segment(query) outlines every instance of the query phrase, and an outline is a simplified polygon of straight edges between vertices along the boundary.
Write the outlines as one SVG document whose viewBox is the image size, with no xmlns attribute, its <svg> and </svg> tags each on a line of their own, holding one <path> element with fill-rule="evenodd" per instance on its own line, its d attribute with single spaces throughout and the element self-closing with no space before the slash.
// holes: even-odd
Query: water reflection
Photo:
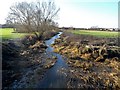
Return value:
<svg viewBox="0 0 120 90">
<path fill-rule="evenodd" d="M 50 45 L 54 43 L 55 39 L 59 38 L 62 33 L 63 32 L 59 32 L 59 34 L 58 34 L 50 39 L 51 40 L 48 40 L 45 42 L 48 47 L 46 50 L 46 54 L 56 56 L 57 57 L 57 61 L 55 65 L 47 71 L 44 78 L 42 79 L 44 80 L 41 80 L 38 86 L 38 88 L 65 88 L 66 86 L 65 74 L 61 73 L 58 73 L 58 71 L 62 68 L 67 68 L 67 66 L 63 59 L 61 55 L 53 52 L 53 49 Z"/>
</svg>

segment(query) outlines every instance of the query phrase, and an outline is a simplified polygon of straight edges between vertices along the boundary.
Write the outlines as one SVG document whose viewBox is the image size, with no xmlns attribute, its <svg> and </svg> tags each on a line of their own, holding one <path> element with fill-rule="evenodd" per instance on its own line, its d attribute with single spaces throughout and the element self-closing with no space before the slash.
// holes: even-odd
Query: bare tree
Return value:
<svg viewBox="0 0 120 90">
<path fill-rule="evenodd" d="M 39 38 L 45 31 L 53 29 L 53 26 L 54 28 L 57 24 L 54 21 L 60 9 L 61 8 L 56 8 L 56 6 L 54 2 L 52 1 L 47 1 L 49 2 L 42 1 L 44 2 L 35 2 L 29 3 L 25 2 L 17 3 L 14 5 L 10 7 L 10 11 L 11 10 L 7 18 L 7 23 L 11 23 L 11 24 L 15 25 L 16 29 L 16 30 L 21 31 L 32 32 Z"/>
</svg>

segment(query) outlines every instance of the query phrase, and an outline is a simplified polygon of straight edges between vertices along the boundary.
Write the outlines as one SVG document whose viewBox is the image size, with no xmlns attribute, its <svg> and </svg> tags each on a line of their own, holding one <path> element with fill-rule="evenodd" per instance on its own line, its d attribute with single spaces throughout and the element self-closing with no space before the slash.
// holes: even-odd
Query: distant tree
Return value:
<svg viewBox="0 0 120 90">
<path fill-rule="evenodd" d="M 56 6 L 54 2 L 49 0 L 48 2 L 46 1 L 38 2 L 34 2 L 30 3 L 26 2 L 17 3 L 14 5 L 10 7 L 10 11 L 11 10 L 6 20 L 6 24 L 7 23 L 14 25 L 16 27 L 16 31 L 29 32 L 34 32 L 34 33 L 38 39 L 39 38 L 40 38 L 43 33 L 48 30 L 55 29 L 53 28 L 57 27 L 57 23 L 54 22 L 55 19 L 57 15 L 60 10 L 60 8 L 56 8 Z"/>
<path fill-rule="evenodd" d="M 100 29 L 99 28 L 98 26 L 93 26 L 89 29 L 96 30 Z"/>
</svg>

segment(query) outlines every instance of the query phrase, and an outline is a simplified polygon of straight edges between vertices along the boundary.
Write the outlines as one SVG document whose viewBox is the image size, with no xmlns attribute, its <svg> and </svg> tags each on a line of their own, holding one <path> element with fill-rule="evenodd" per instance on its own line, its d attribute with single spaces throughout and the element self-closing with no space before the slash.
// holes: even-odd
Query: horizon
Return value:
<svg viewBox="0 0 120 90">
<path fill-rule="evenodd" d="M 60 7 L 60 11 L 58 15 L 58 18 L 54 21 L 58 22 L 60 28 L 61 27 L 70 27 L 85 28 L 89 28 L 93 26 L 98 26 L 100 28 L 118 28 L 118 0 L 108 0 L 104 2 L 103 0 L 84 0 L 86 1 L 78 0 L 54 0 L 57 7 Z M 10 10 L 10 6 L 14 4 L 16 2 L 20 2 L 24 1 L 31 2 L 35 0 L 16 0 L 14 3 L 14 0 L 8 0 L 10 1 L 5 0 L 1 3 L 0 4 L 0 12 L 2 13 L 0 17 L 0 24 L 5 24 L 5 19 L 7 16 Z M 5 3 L 7 5 L 4 7 Z M 3 9 L 4 8 L 4 11 Z"/>
</svg>

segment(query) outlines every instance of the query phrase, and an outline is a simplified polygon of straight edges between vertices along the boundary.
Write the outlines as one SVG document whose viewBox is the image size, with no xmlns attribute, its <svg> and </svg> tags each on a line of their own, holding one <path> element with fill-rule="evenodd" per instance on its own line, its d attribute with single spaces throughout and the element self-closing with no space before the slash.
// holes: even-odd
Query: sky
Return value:
<svg viewBox="0 0 120 90">
<path fill-rule="evenodd" d="M 117 28 L 118 26 L 118 1 L 120 0 L 54 0 L 57 7 L 60 7 L 60 11 L 56 20 L 58 23 L 60 27 L 74 27 L 85 28 L 89 28 L 93 26 L 97 26 L 103 28 Z M 5 19 L 7 16 L 10 10 L 10 6 L 14 4 L 16 2 L 28 1 L 26 2 L 36 1 L 34 0 L 2 0 L 0 4 L 0 24 L 4 24 L 5 23 Z"/>
</svg>

